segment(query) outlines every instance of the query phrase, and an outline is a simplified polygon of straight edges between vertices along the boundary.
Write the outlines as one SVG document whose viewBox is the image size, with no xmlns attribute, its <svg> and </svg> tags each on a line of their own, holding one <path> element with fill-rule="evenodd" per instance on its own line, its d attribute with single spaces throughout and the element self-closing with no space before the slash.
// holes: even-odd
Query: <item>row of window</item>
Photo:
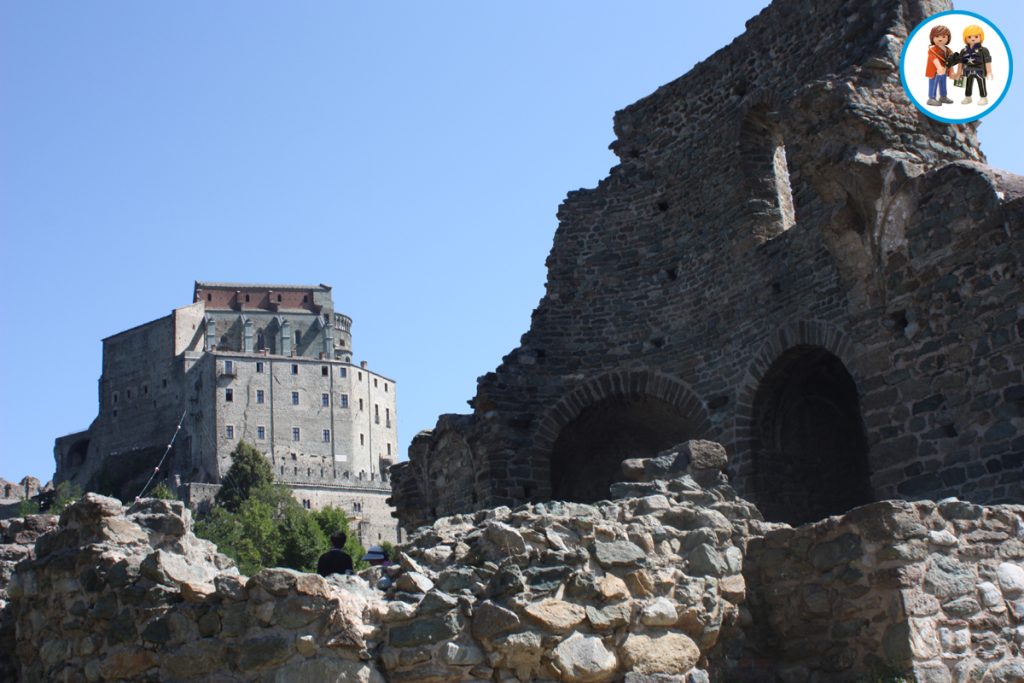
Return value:
<svg viewBox="0 0 1024 683">
<path fill-rule="evenodd" d="M 111 401 L 113 405 L 117 405 L 119 401 L 119 391 L 113 391 L 111 397 Z M 149 396 L 149 384 L 143 384 L 141 395 L 144 396 Z M 132 399 L 132 389 L 126 389 L 125 392 L 127 401 Z M 162 379 L 162 388 L 167 388 L 167 379 Z"/>
<path fill-rule="evenodd" d="M 234 361 L 230 360 L 224 360 L 224 374 L 229 375 L 234 375 Z M 265 361 L 256 361 L 256 373 L 265 373 Z M 300 364 L 296 363 L 291 363 L 291 375 L 299 375 Z M 328 377 L 330 373 L 330 368 L 326 365 L 321 365 L 321 376 Z M 347 377 L 347 367 L 339 367 L 339 375 L 342 379 Z M 358 381 L 362 381 L 362 371 L 357 371 Z M 373 378 L 374 388 L 378 388 L 378 378 Z M 384 386 L 384 392 L 389 392 L 389 385 L 385 381 Z"/>
<path fill-rule="evenodd" d="M 256 427 L 256 437 L 258 441 L 266 440 L 266 427 L 261 425 Z M 225 426 L 225 438 L 230 439 L 235 439 L 235 426 L 230 424 Z M 292 441 L 297 442 L 301 441 L 301 429 L 298 427 L 292 427 Z M 331 443 L 331 429 L 323 429 L 321 434 L 323 443 Z M 386 444 L 388 457 L 392 454 L 392 446 L 390 442 Z M 360 433 L 360 446 L 365 446 L 365 434 Z"/>
<path fill-rule="evenodd" d="M 265 404 L 265 391 L 262 389 L 256 389 L 256 404 Z M 349 408 L 349 398 L 347 394 L 340 394 L 339 399 L 339 404 L 341 408 Z M 321 407 L 330 407 L 330 394 L 325 392 L 321 394 Z M 300 405 L 300 391 L 293 391 L 291 394 L 291 404 L 296 406 Z M 225 402 L 229 403 L 233 402 L 233 388 L 225 388 Z M 380 417 L 379 404 L 374 404 L 374 413 L 375 423 L 380 424 Z M 385 409 L 385 416 L 386 426 L 390 428 L 391 424 L 390 415 L 390 410 L 387 406 Z M 364 402 L 361 397 L 358 404 L 361 411 L 364 409 Z"/>
</svg>

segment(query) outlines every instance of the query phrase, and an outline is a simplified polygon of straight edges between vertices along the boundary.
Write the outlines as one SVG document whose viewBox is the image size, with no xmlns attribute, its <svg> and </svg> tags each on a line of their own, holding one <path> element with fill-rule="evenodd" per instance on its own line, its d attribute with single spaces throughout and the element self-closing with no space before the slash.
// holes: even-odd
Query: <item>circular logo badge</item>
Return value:
<svg viewBox="0 0 1024 683">
<path fill-rule="evenodd" d="M 947 123 L 967 123 L 985 116 L 999 105 L 1010 86 L 1013 64 L 1009 45 L 999 28 L 982 16 L 968 11 L 952 10 L 931 16 L 916 27 L 908 37 L 900 57 L 900 72 L 903 88 L 913 104 L 923 113 L 933 119 Z"/>
</svg>

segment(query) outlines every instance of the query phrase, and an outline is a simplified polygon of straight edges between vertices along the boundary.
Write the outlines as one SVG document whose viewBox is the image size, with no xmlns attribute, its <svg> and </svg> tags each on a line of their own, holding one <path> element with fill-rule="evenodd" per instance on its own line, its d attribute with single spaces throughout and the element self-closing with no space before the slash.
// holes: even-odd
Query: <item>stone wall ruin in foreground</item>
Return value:
<svg viewBox="0 0 1024 683">
<path fill-rule="evenodd" d="M 1024 674 L 1024 506 L 980 506 L 958 501 L 874 503 L 802 528 L 765 522 L 753 504 L 738 498 L 724 477 L 725 451 L 715 443 L 690 441 L 651 459 L 625 461 L 625 478 L 611 490 L 615 499 L 589 504 L 551 503 L 504 507 L 441 519 L 411 536 L 398 565 L 388 570 L 389 588 L 378 590 L 375 576 L 324 578 L 273 568 L 246 579 L 209 543 L 192 536 L 190 513 L 178 502 L 145 500 L 126 509 L 115 500 L 90 494 L 64 512 L 56 528 L 35 541 L 34 556 L 17 564 L 0 626 L 6 639 L 17 628 L 13 659 L 23 681 L 291 681 L 438 682 L 446 681 L 691 682 L 711 680 L 854 681 L 885 671 L 915 671 L 921 681 L 1014 681 Z M 52 526 L 52 521 L 4 521 L 3 557 L 17 557 L 19 529 Z"/>
</svg>

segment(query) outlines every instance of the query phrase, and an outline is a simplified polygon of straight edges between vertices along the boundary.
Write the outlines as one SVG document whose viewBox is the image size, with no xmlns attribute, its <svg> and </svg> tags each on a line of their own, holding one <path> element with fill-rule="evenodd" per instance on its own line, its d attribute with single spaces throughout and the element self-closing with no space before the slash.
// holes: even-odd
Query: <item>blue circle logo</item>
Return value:
<svg viewBox="0 0 1024 683">
<path fill-rule="evenodd" d="M 933 15 L 915 27 L 908 37 L 901 53 L 899 69 L 903 88 L 915 107 L 928 117 L 941 122 L 957 124 L 978 120 L 996 108 L 1004 98 L 1012 80 L 1013 62 L 1008 42 L 995 24 L 978 14 L 960 10 L 951 10 Z"/>
</svg>

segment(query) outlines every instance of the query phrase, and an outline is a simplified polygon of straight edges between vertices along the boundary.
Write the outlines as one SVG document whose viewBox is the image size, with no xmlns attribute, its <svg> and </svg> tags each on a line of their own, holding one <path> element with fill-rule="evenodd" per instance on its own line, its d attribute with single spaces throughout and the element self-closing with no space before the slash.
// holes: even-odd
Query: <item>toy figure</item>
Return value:
<svg viewBox="0 0 1024 683">
<path fill-rule="evenodd" d="M 937 25 L 930 30 L 930 44 L 928 52 L 928 61 L 925 75 L 929 78 L 929 97 L 927 104 L 933 106 L 940 106 L 944 103 L 950 104 L 954 101 L 948 98 L 946 89 L 947 61 L 953 51 L 947 46 L 951 40 L 951 32 L 946 26 Z"/>
<path fill-rule="evenodd" d="M 972 103 L 972 89 L 973 81 L 977 81 L 980 97 L 977 103 L 981 106 L 988 104 L 987 94 L 986 79 L 992 77 L 991 57 L 988 49 L 983 46 L 984 32 L 980 26 L 972 24 L 964 29 L 963 38 L 966 45 L 960 52 L 953 55 L 947 62 L 950 66 L 957 65 L 956 78 L 965 78 L 966 82 L 965 98 L 960 103 L 967 104 Z"/>
</svg>

